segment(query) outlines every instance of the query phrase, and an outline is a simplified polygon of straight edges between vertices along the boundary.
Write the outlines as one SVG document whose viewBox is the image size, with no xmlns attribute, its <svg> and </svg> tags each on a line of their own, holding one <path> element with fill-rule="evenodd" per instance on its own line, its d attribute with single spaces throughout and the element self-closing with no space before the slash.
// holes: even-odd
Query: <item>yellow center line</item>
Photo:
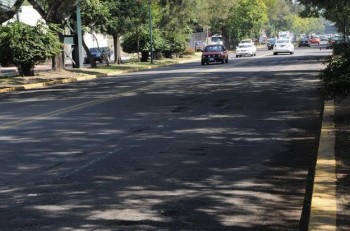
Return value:
<svg viewBox="0 0 350 231">
<path fill-rule="evenodd" d="M 150 84 L 139 88 L 124 92 L 118 94 L 114 96 L 108 98 L 98 99 L 68 107 L 46 113 L 25 118 L 10 122 L 5 123 L 0 125 L 0 130 L 2 130 L 10 128 L 17 127 L 21 125 L 35 121 L 46 119 L 55 116 L 74 111 L 91 106 L 112 100 L 118 97 L 128 94 L 137 92 L 143 90 L 150 89 L 149 87 L 153 88 L 160 87 L 167 85 L 170 83 L 174 84 L 178 82 L 183 81 L 184 78 L 176 78 L 178 79 L 169 80 L 165 82 L 161 83 Z M 232 67 L 235 65 L 233 64 L 229 65 L 221 65 L 220 67 L 213 69 L 206 69 L 202 72 L 195 74 L 191 76 L 184 76 L 188 79 L 197 77 L 205 74 L 219 71 L 228 67 L 226 66 Z"/>
</svg>

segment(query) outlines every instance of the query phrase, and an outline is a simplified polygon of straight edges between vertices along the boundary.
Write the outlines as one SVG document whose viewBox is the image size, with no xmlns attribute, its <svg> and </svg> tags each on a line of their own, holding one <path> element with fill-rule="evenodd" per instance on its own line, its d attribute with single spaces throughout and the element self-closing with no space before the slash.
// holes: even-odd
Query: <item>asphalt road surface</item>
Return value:
<svg viewBox="0 0 350 231">
<path fill-rule="evenodd" d="M 0 98 L 0 230 L 221 230 L 306 230 L 311 189 L 323 109 L 323 100 L 318 91 L 317 72 L 323 67 L 322 60 L 331 51 L 312 48 L 297 48 L 294 55 L 272 55 L 272 51 L 259 50 L 256 57 L 236 58 L 233 54 L 227 64 L 200 65 L 200 61 L 147 71 L 36 90 L 3 94 Z"/>
</svg>

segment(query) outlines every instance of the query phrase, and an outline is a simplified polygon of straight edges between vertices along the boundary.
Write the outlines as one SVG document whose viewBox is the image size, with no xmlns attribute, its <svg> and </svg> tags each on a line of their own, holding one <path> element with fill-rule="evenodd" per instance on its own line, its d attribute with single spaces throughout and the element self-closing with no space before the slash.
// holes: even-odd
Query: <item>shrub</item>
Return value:
<svg viewBox="0 0 350 231">
<path fill-rule="evenodd" d="M 341 99 L 345 97 L 349 94 L 350 88 L 350 43 L 343 43 L 337 44 L 334 48 L 334 55 L 329 58 L 329 63 L 327 67 L 318 75 L 321 80 L 322 89 L 324 93 L 326 99 Z"/>
<path fill-rule="evenodd" d="M 34 66 L 45 60 L 54 56 L 55 55 L 60 53 L 61 49 L 61 45 L 58 40 L 58 36 L 48 27 L 45 24 L 41 23 L 34 27 L 20 22 L 14 22 L 16 23 L 11 23 L 5 26 L 0 27 L 0 64 L 12 64 L 16 66 L 20 76 L 30 76 L 34 75 Z"/>
<path fill-rule="evenodd" d="M 195 53 L 195 49 L 193 48 L 188 47 L 183 51 L 183 55 L 194 55 Z"/>
</svg>

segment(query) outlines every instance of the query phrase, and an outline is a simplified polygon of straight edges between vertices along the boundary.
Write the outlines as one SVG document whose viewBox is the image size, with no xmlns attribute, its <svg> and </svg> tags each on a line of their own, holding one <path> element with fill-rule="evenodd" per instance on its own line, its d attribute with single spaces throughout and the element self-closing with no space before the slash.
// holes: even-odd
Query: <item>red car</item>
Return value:
<svg viewBox="0 0 350 231">
<path fill-rule="evenodd" d="M 309 43 L 312 44 L 314 43 L 315 45 L 315 43 L 320 44 L 320 40 L 321 41 L 319 37 L 317 36 L 311 36 L 311 38 L 309 38 Z"/>
<path fill-rule="evenodd" d="M 209 45 L 205 47 L 202 53 L 201 63 L 202 65 L 207 64 L 208 64 L 211 62 L 219 62 L 223 63 L 221 64 L 228 63 L 228 52 L 226 48 L 222 45 Z"/>
</svg>

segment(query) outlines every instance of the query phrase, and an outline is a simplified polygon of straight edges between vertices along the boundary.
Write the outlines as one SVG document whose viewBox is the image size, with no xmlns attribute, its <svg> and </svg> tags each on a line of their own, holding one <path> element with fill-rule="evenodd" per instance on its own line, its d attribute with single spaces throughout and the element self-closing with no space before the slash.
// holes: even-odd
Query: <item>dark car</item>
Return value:
<svg viewBox="0 0 350 231">
<path fill-rule="evenodd" d="M 272 50 L 274 45 L 275 45 L 276 39 L 275 38 L 271 38 L 267 40 L 267 46 L 268 50 Z"/>
<path fill-rule="evenodd" d="M 103 47 L 97 48 L 91 48 L 89 49 L 94 60 L 97 62 L 97 61 L 102 62 L 102 61 L 110 58 L 111 54 L 111 50 L 107 47 Z M 90 60 L 89 59 L 86 55 L 84 58 L 84 62 L 87 63 L 89 63 Z"/>
<path fill-rule="evenodd" d="M 211 62 L 219 62 L 223 63 L 221 64 L 228 63 L 228 52 L 226 48 L 222 45 L 209 45 L 205 47 L 202 53 L 201 63 L 202 65 L 207 64 L 208 64 Z"/>
<path fill-rule="evenodd" d="M 302 37 L 299 41 L 298 46 L 299 47 L 305 46 L 310 47 L 309 39 L 305 37 L 303 39 Z"/>
</svg>

